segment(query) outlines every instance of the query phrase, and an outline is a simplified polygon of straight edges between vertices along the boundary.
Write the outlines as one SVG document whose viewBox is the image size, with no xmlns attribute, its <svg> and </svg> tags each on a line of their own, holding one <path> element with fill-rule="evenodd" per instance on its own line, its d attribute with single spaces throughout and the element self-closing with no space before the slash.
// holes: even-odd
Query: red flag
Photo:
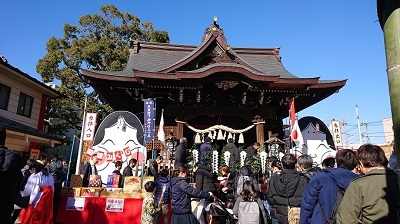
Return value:
<svg viewBox="0 0 400 224">
<path fill-rule="evenodd" d="M 161 141 L 165 146 L 165 139 L 164 124 L 163 110 L 162 110 L 160 122 L 157 136 L 159 141 Z"/>
<path fill-rule="evenodd" d="M 294 124 L 296 119 L 295 114 L 295 110 L 294 99 L 291 99 L 290 102 L 290 120 L 292 128 L 294 127 Z"/>
</svg>

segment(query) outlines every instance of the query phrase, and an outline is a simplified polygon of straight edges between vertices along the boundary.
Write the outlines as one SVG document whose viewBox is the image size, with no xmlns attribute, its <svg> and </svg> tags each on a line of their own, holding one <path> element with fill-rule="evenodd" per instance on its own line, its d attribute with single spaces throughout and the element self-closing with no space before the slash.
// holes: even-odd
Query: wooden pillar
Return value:
<svg viewBox="0 0 400 224">
<path fill-rule="evenodd" d="M 183 125 L 185 124 L 181 123 L 177 123 L 177 131 L 176 135 L 177 135 L 176 137 L 178 141 L 183 137 L 184 137 L 183 134 Z"/>
<path fill-rule="evenodd" d="M 260 118 L 256 118 L 255 121 L 255 122 L 259 123 L 257 122 L 263 122 L 256 125 L 256 134 L 257 142 L 260 142 L 258 143 L 263 144 L 265 140 L 264 139 L 264 119 Z"/>
</svg>

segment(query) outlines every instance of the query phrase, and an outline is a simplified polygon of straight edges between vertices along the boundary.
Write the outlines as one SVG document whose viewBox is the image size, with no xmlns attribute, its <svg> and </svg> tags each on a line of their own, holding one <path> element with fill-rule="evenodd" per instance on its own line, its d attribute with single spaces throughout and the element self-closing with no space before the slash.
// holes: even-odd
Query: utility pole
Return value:
<svg viewBox="0 0 400 224">
<path fill-rule="evenodd" d="M 400 39 L 400 26 L 398 25 L 400 22 L 400 1 L 396 0 L 377 0 L 377 12 L 380 24 L 384 34 L 384 38 L 386 57 L 386 68 L 388 80 L 389 90 L 390 99 L 395 143 L 396 155 L 397 161 L 400 161 L 400 142 L 399 136 L 400 132 L 400 68 L 400 54 L 397 52 L 400 52 L 400 45 L 399 47 Z M 397 169 L 400 169 L 400 162 L 397 162 Z"/>
<path fill-rule="evenodd" d="M 345 135 L 346 147 L 347 148 L 349 148 L 348 136 L 347 129 L 347 123 L 345 115 L 345 113 L 343 113 L 343 122 L 342 122 L 344 130 Z"/>
<path fill-rule="evenodd" d="M 358 107 L 358 105 L 356 105 L 356 113 L 357 117 L 358 129 L 360 144 L 361 145 L 363 145 L 362 135 L 361 134 L 361 130 L 359 118 Z"/>
</svg>

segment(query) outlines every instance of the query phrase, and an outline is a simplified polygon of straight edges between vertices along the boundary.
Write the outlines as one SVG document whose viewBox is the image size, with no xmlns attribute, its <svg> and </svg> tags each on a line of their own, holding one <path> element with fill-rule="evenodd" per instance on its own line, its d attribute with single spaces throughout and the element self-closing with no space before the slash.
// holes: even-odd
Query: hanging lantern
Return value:
<svg viewBox="0 0 400 224">
<path fill-rule="evenodd" d="M 217 140 L 224 140 L 223 134 L 221 128 L 218 132 L 218 135 Z"/>
<path fill-rule="evenodd" d="M 195 140 L 196 145 L 197 144 L 201 144 L 201 140 L 200 135 L 199 133 L 196 133 Z"/>
<path fill-rule="evenodd" d="M 211 130 L 208 134 L 208 137 L 212 139 L 213 139 L 213 136 Z"/>
<path fill-rule="evenodd" d="M 224 153 L 224 157 L 225 165 L 229 166 L 230 159 L 231 153 L 229 151 L 225 151 Z"/>
<path fill-rule="evenodd" d="M 240 144 L 244 144 L 244 138 L 243 133 L 240 133 L 238 143 Z"/>
<path fill-rule="evenodd" d="M 245 151 L 242 151 L 240 154 L 240 166 L 243 167 L 244 165 L 247 154 Z"/>
</svg>

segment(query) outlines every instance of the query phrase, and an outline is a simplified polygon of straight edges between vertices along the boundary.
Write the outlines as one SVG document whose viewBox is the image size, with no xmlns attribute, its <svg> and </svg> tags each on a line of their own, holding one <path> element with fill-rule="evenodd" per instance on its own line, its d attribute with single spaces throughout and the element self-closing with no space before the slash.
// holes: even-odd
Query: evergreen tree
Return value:
<svg viewBox="0 0 400 224">
<path fill-rule="evenodd" d="M 63 123 L 54 122 L 54 124 L 49 126 L 49 132 L 54 134 L 63 135 L 71 128 L 79 128 L 81 123 L 82 109 L 84 107 L 85 95 L 88 95 L 87 111 L 94 112 L 98 112 L 104 116 L 111 112 L 112 109 L 103 102 L 96 92 L 83 77 L 80 70 L 81 68 L 105 71 L 115 71 L 124 69 L 129 57 L 130 42 L 134 40 L 168 43 L 169 37 L 167 31 L 155 30 L 152 23 L 148 21 L 141 23 L 139 18 L 132 14 L 128 13 L 122 13 L 113 5 L 107 5 L 100 8 L 101 13 L 92 15 L 88 14 L 81 17 L 76 25 L 64 24 L 64 37 L 60 38 L 52 37 L 47 42 L 46 47 L 47 53 L 43 58 L 39 59 L 36 69 L 44 83 L 55 82 L 55 89 L 62 93 L 65 97 L 58 99 L 53 99 L 48 102 L 45 120 L 55 119 Z"/>
</svg>

